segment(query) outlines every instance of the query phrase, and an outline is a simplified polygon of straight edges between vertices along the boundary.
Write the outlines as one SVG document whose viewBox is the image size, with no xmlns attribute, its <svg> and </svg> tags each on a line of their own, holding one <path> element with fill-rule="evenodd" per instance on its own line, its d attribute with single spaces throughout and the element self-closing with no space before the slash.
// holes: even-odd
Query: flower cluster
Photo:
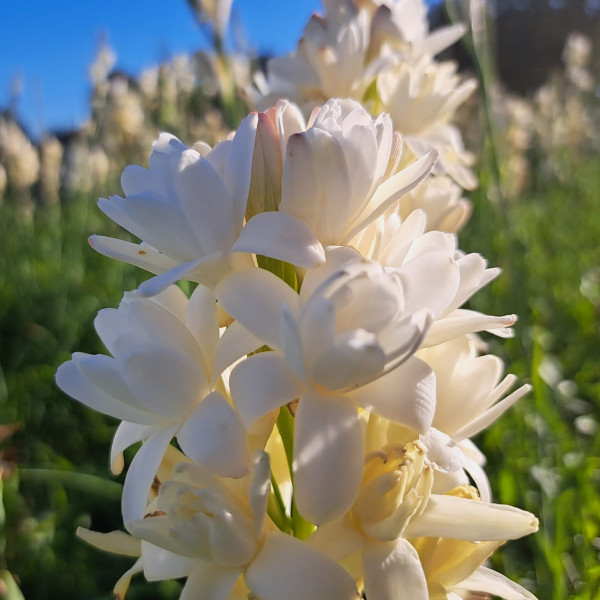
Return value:
<svg viewBox="0 0 600 600">
<path fill-rule="evenodd" d="M 404 165 L 436 148 L 440 155 L 432 176 L 404 201 L 408 206 L 400 211 L 407 213 L 409 205 L 431 214 L 429 228 L 457 232 L 470 216 L 470 205 L 461 195 L 463 189 L 473 189 L 478 184 L 471 168 L 474 162 L 474 156 L 465 149 L 460 131 L 453 122 L 456 110 L 474 91 L 477 83 L 472 79 L 464 80 L 458 75 L 456 62 L 435 60 L 436 55 L 457 41 L 466 30 L 460 23 L 430 32 L 427 17 L 427 8 L 423 0 L 327 0 L 324 16 L 314 15 L 306 26 L 296 51 L 283 57 L 275 57 L 269 61 L 266 76 L 259 72 L 255 77 L 255 89 L 251 91 L 259 108 L 265 108 L 283 96 L 298 103 L 306 114 L 331 97 L 351 97 L 361 102 L 375 115 L 384 111 L 392 117 L 395 129 L 401 133 L 406 147 Z"/>
<path fill-rule="evenodd" d="M 114 474 L 125 470 L 124 450 L 142 442 L 126 472 L 122 501 L 125 531 L 102 533 L 81 529 L 78 535 L 98 547 L 137 559 L 117 583 L 115 593 L 123 599 L 133 575 L 141 571 L 149 581 L 185 577 L 181 599 L 238 600 L 344 600 L 455 599 L 476 591 L 515 600 L 534 598 L 527 590 L 482 565 L 499 544 L 537 531 L 537 518 L 515 507 L 493 503 L 482 454 L 471 440 L 529 390 L 527 385 L 510 392 L 514 382 L 497 357 L 481 353 L 480 331 L 508 338 L 515 315 L 490 316 L 463 307 L 470 297 L 499 274 L 480 255 L 461 252 L 455 233 L 439 230 L 427 211 L 402 201 L 422 185 L 445 186 L 434 174 L 441 153 L 431 148 L 418 157 L 402 139 L 387 112 L 374 117 L 355 99 L 328 99 L 305 120 L 301 108 L 287 100 L 245 118 L 234 135 L 212 147 L 201 141 L 190 148 L 169 133 L 154 141 L 149 167 L 129 166 L 120 179 L 125 194 L 99 200 L 102 211 L 141 241 L 137 243 L 93 235 L 91 246 L 109 257 L 136 265 L 154 274 L 135 291 L 126 293 L 119 307 L 99 312 L 95 326 L 110 355 L 76 354 L 57 371 L 57 384 L 74 399 L 121 421 L 113 440 L 110 459 Z M 326 8 L 340 18 L 311 22 L 325 36 L 333 26 L 340 50 L 369 30 L 360 47 L 367 71 L 391 29 L 396 37 L 391 47 L 418 61 L 456 36 L 456 28 L 436 35 L 402 20 L 404 4 L 328 2 Z M 341 53 L 338 75 L 359 64 Z M 348 14 L 357 20 L 352 33 L 343 33 L 342 21 Z M 175 283 L 188 280 L 189 297 Z"/>
<path fill-rule="evenodd" d="M 95 236 L 90 241 L 97 250 L 157 274 L 134 292 L 126 293 L 118 309 L 101 310 L 95 327 L 112 356 L 77 354 L 57 371 L 58 385 L 78 401 L 121 420 L 110 454 L 114 473 L 124 469 L 123 450 L 137 442 L 143 442 L 127 471 L 121 505 L 127 534 L 82 532 L 82 536 L 98 546 L 139 556 L 134 568 L 116 586 L 122 595 L 133 572 L 142 570 L 150 580 L 187 576 L 182 597 L 229 598 L 357 598 L 363 587 L 369 599 L 393 599 L 411 589 L 414 599 L 465 589 L 529 598 L 529 593 L 479 565 L 500 543 L 536 531 L 536 518 L 515 508 L 492 503 L 481 454 L 470 440 L 528 391 L 526 385 L 508 395 L 514 378 L 502 379 L 503 364 L 495 356 L 478 356 L 475 333 L 485 330 L 505 337 L 516 317 L 484 315 L 461 307 L 469 297 L 498 274 L 479 255 L 460 252 L 454 234 L 427 230 L 425 213 L 416 209 L 403 220 L 396 209 L 402 197 L 431 174 L 437 155 L 434 151 L 404 169 L 389 115 L 373 118 L 353 100 L 328 100 L 307 124 L 296 106 L 284 100 L 265 113 L 249 115 L 232 138 L 211 148 L 202 143 L 190 148 L 165 133 L 155 142 L 149 168 L 128 167 L 121 178 L 125 196 L 100 200 L 104 212 L 143 241 L 139 244 Z M 173 283 L 183 278 L 198 284 L 189 298 Z"/>
</svg>

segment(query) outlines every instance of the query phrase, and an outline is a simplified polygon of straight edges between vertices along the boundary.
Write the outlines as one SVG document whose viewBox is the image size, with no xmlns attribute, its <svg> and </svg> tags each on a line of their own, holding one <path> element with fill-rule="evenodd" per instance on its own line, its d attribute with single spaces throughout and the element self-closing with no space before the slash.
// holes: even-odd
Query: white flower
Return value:
<svg viewBox="0 0 600 600">
<path fill-rule="evenodd" d="M 374 120 L 359 103 L 351 100 L 328 100 L 312 117 L 313 122 L 306 131 L 288 136 L 282 175 L 282 196 L 279 211 L 291 215 L 305 222 L 324 246 L 342 244 L 346 245 L 379 216 L 383 214 L 428 175 L 437 159 L 437 152 L 432 151 L 410 166 L 394 174 L 399 158 L 400 147 L 393 133 L 391 120 L 384 113 Z"/>
<path fill-rule="evenodd" d="M 429 35 L 426 4 L 419 0 L 360 1 L 354 0 L 329 0 L 325 2 L 326 16 L 313 15 L 304 30 L 296 51 L 285 56 L 271 59 L 268 64 L 266 78 L 259 74 L 255 79 L 259 94 L 257 100 L 261 108 L 270 105 L 280 98 L 287 98 L 298 103 L 308 114 L 313 107 L 332 97 L 351 97 L 362 101 L 378 73 L 385 72 L 400 57 L 406 61 L 413 61 L 422 56 L 433 56 L 456 41 L 465 32 L 463 25 L 452 25 Z"/>
<path fill-rule="evenodd" d="M 220 143 L 211 150 L 206 144 L 197 144 L 194 149 L 188 148 L 173 136 L 163 133 L 154 144 L 149 169 L 131 165 L 123 173 L 121 181 L 126 198 L 115 196 L 100 200 L 99 206 L 110 217 L 143 241 L 141 245 L 99 236 L 92 236 L 90 243 L 98 252 L 161 274 L 139 286 L 142 293 L 151 295 L 180 279 L 188 279 L 212 286 L 228 272 L 254 265 L 249 252 L 265 255 L 304 267 L 314 266 L 323 261 L 322 248 L 305 225 L 291 216 L 272 212 L 257 215 L 244 226 L 257 119 L 255 113 L 244 120 L 232 140 Z"/>
<path fill-rule="evenodd" d="M 462 189 L 446 176 L 429 176 L 400 200 L 398 211 L 399 215 L 404 221 L 416 209 L 422 210 L 426 216 L 426 227 L 428 231 L 435 230 L 457 233 L 464 225 L 469 218 L 472 210 L 471 202 L 462 197 Z"/>
<path fill-rule="evenodd" d="M 123 421 L 115 434 L 111 452 L 112 469 L 118 473 L 123 467 L 122 451 L 137 441 L 144 440 L 129 469 L 124 487 L 122 504 L 125 521 L 140 517 L 145 508 L 148 491 L 171 439 L 176 436 L 182 449 L 189 457 L 223 476 L 240 477 L 247 471 L 249 460 L 248 442 L 240 419 L 226 397 L 228 391 L 217 381 L 224 369 L 255 346 L 256 341 L 236 326 L 220 339 L 216 303 L 212 292 L 199 285 L 189 302 L 179 288 L 172 287 L 150 300 L 133 293 L 126 294 L 119 308 L 101 310 L 95 322 L 98 333 L 113 356 L 77 353 L 59 368 L 56 377 L 57 384 L 72 397 L 94 409 Z"/>
<path fill-rule="evenodd" d="M 264 600 L 302 600 L 306 597 L 317 600 L 359 600 L 353 578 L 340 566 L 302 541 L 277 531 L 266 515 L 268 497 L 271 490 L 269 460 L 267 453 L 259 452 L 254 459 L 251 474 L 243 481 L 219 478 L 194 464 L 184 463 L 176 466 L 173 479 L 162 484 L 156 500 L 149 506 L 146 518 L 128 523 L 129 529 L 142 540 L 141 551 L 144 572 L 148 580 L 188 577 L 180 596 L 182 600 L 196 599 L 217 600 L 248 598 L 249 592 Z"/>
<path fill-rule="evenodd" d="M 389 112 L 395 127 L 405 136 L 421 136 L 436 125 L 449 122 L 452 118 L 458 106 L 464 102 L 472 93 L 478 84 L 472 79 L 461 82 L 456 63 L 450 62 L 437 62 L 424 58 L 419 61 L 410 63 L 399 61 L 396 67 L 380 75 L 377 80 L 377 86 L 384 111 Z"/>
<path fill-rule="evenodd" d="M 350 506 L 356 494 L 361 475 L 363 455 L 363 436 L 357 410 L 359 406 L 423 432 L 430 427 L 435 401 L 431 371 L 422 361 L 410 357 L 421 342 L 429 326 L 429 310 L 413 301 L 409 290 L 414 289 L 410 274 L 406 280 L 401 269 L 387 274 L 380 265 L 364 260 L 349 248 L 330 249 L 325 266 L 308 271 L 299 295 L 271 273 L 259 270 L 250 270 L 232 275 L 218 285 L 216 294 L 226 311 L 274 351 L 257 354 L 238 364 L 231 374 L 230 384 L 234 401 L 246 426 L 250 427 L 258 418 L 297 398 L 299 402 L 295 420 L 295 484 L 297 504 L 302 515 L 318 524 L 340 515 Z M 449 260 L 446 265 L 447 275 L 434 262 L 435 276 L 452 281 L 458 274 L 456 266 Z M 421 277 L 426 278 L 432 273 L 425 268 Z"/>
<path fill-rule="evenodd" d="M 427 450 L 419 441 L 397 446 L 391 445 L 367 455 L 359 494 L 349 513 L 337 521 L 321 526 L 309 539 L 309 543 L 336 560 L 359 553 L 360 564 L 355 575 L 364 577 L 365 592 L 369 600 L 430 600 L 430 591 L 443 592 L 472 573 L 501 542 L 537 531 L 538 523 L 533 515 L 510 506 L 484 503 L 466 488 L 459 488 L 448 494 L 431 494 L 433 474 L 427 458 Z M 436 557 L 436 544 L 431 544 L 432 539 L 441 547 L 446 540 L 458 550 L 462 540 L 470 542 L 465 548 L 469 552 L 442 553 Z M 447 562 L 445 574 L 440 567 L 443 560 Z"/>
<path fill-rule="evenodd" d="M 459 308 L 475 293 L 495 278 L 501 272 L 496 268 L 487 268 L 486 260 L 477 253 L 465 254 L 458 250 L 456 235 L 437 231 L 426 232 L 426 215 L 420 210 L 414 210 L 404 222 L 394 212 L 372 224 L 352 241 L 353 246 L 363 255 L 373 259 L 389 269 L 397 268 L 410 280 L 408 292 L 414 303 L 411 307 L 426 306 L 431 311 L 434 321 L 427 337 L 423 342 L 423 346 L 433 346 L 463 334 L 486 330 L 502 337 L 511 337 L 513 331 L 508 328 L 516 322 L 516 315 L 492 316 Z M 446 267 L 451 262 L 458 267 L 457 276 L 449 277 L 450 272 Z"/>
<path fill-rule="evenodd" d="M 308 114 L 313 107 L 332 97 L 348 97 L 361 98 L 372 77 L 368 72 L 365 64 L 369 41 L 370 20 L 367 11 L 357 9 L 351 1 L 345 1 L 336 6 L 331 14 L 324 18 L 318 15 L 313 15 L 306 26 L 296 51 L 285 56 L 271 59 L 268 65 L 268 74 L 266 79 L 259 75 L 255 79 L 261 98 L 257 100 L 260 107 L 269 106 L 281 98 L 287 98 L 305 107 Z"/>
</svg>

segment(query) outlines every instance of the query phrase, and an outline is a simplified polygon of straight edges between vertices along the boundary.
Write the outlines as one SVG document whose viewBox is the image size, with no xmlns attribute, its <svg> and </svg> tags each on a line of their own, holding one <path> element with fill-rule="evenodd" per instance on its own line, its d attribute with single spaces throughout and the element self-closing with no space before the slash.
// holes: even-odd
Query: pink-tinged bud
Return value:
<svg viewBox="0 0 600 600">
<path fill-rule="evenodd" d="M 272 107 L 265 113 L 259 113 L 257 130 L 252 161 L 251 178 L 246 214 L 246 220 L 259 213 L 277 210 L 281 199 L 281 183 L 283 164 L 280 147 L 280 141 L 276 121 L 276 108 Z"/>
</svg>

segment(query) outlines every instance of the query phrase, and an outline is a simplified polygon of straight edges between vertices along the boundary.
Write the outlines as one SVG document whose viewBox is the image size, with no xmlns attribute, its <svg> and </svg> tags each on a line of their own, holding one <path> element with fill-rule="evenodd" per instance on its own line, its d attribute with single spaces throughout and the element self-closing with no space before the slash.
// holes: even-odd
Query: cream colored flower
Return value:
<svg viewBox="0 0 600 600">
<path fill-rule="evenodd" d="M 538 526 L 537 520 L 532 514 L 507 505 L 489 504 L 478 500 L 475 493 L 467 488 L 459 488 L 447 494 L 432 494 L 433 472 L 427 457 L 427 448 L 417 441 L 400 446 L 387 446 L 367 456 L 359 494 L 349 513 L 337 521 L 318 528 L 309 539 L 309 543 L 333 558 L 350 565 L 356 578 L 364 580 L 364 589 L 369 600 L 429 600 L 433 598 L 443 598 L 453 585 L 465 581 L 501 542 L 535 532 Z M 440 537 L 438 547 L 450 538 L 448 546 L 467 547 L 471 552 L 457 552 L 450 557 L 442 553 L 436 557 L 435 544 L 420 555 L 418 549 Z"/>
<path fill-rule="evenodd" d="M 141 541 L 141 559 L 146 578 L 153 581 L 171 578 L 186 577 L 180 600 L 202 599 L 207 600 L 243 600 L 251 594 L 264 600 L 302 600 L 308 597 L 314 600 L 358 600 L 359 596 L 351 576 L 336 563 L 304 542 L 276 530 L 266 515 L 268 497 L 271 490 L 269 460 L 267 453 L 259 452 L 255 457 L 250 474 L 242 481 L 216 477 L 204 469 L 190 463 L 182 463 L 175 468 L 173 479 L 162 484 L 155 501 L 149 506 L 146 518 L 128 523 L 129 528 Z"/>
<path fill-rule="evenodd" d="M 114 220 L 142 240 L 141 245 L 100 236 L 92 236 L 89 241 L 95 249 L 108 256 L 134 264 L 159 275 L 139 286 L 143 294 L 151 295 L 180 279 L 186 279 L 213 286 L 227 273 L 255 265 L 249 253 L 261 254 L 305 267 L 315 266 L 323 261 L 323 249 L 308 228 L 301 220 L 290 215 L 272 212 L 259 214 L 245 223 L 245 214 L 251 175 L 252 158 L 258 117 L 254 114 L 247 117 L 231 140 L 219 143 L 213 148 L 201 143 L 190 149 L 172 135 L 162 133 L 154 144 L 149 169 L 130 165 L 123 173 L 121 181 L 126 197 L 113 196 L 99 200 L 99 207 Z"/>
<path fill-rule="evenodd" d="M 122 451 L 142 439 L 143 444 L 130 465 L 123 490 L 122 507 L 125 522 L 141 517 L 146 506 L 148 491 L 171 441 L 175 436 L 186 455 L 221 476 L 240 477 L 246 473 L 250 458 L 248 441 L 240 419 L 230 403 L 227 390 L 218 379 L 226 367 L 255 347 L 255 340 L 236 327 L 230 328 L 227 335 L 220 338 L 214 294 L 202 286 L 198 286 L 189 301 L 180 289 L 174 286 L 150 299 L 131 293 L 127 294 L 118 309 L 103 309 L 95 320 L 98 333 L 113 356 L 77 353 L 59 368 L 55 379 L 60 388 L 75 399 L 100 412 L 122 420 L 114 436 L 111 452 L 111 463 L 116 473 L 123 469 Z"/>
</svg>

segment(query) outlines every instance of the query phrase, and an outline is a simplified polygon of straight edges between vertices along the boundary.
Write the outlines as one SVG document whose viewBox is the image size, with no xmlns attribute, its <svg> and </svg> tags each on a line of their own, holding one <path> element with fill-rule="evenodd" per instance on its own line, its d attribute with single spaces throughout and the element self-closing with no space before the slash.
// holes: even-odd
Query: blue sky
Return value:
<svg viewBox="0 0 600 600">
<path fill-rule="evenodd" d="M 0 109 L 8 107 L 12 83 L 19 74 L 23 76 L 23 90 L 18 106 L 20 119 L 33 134 L 39 134 L 43 129 L 72 128 L 88 116 L 88 99 L 90 91 L 88 69 L 94 58 L 98 41 L 105 34 L 118 57 L 116 67 L 134 75 L 143 69 L 175 54 L 197 50 L 204 42 L 185 0 L 28 0 L 0 0 Z M 243 27 L 249 47 L 261 52 L 283 53 L 292 50 L 309 16 L 321 8 L 320 0 L 234 0 L 233 9 L 237 20 Z"/>
</svg>

